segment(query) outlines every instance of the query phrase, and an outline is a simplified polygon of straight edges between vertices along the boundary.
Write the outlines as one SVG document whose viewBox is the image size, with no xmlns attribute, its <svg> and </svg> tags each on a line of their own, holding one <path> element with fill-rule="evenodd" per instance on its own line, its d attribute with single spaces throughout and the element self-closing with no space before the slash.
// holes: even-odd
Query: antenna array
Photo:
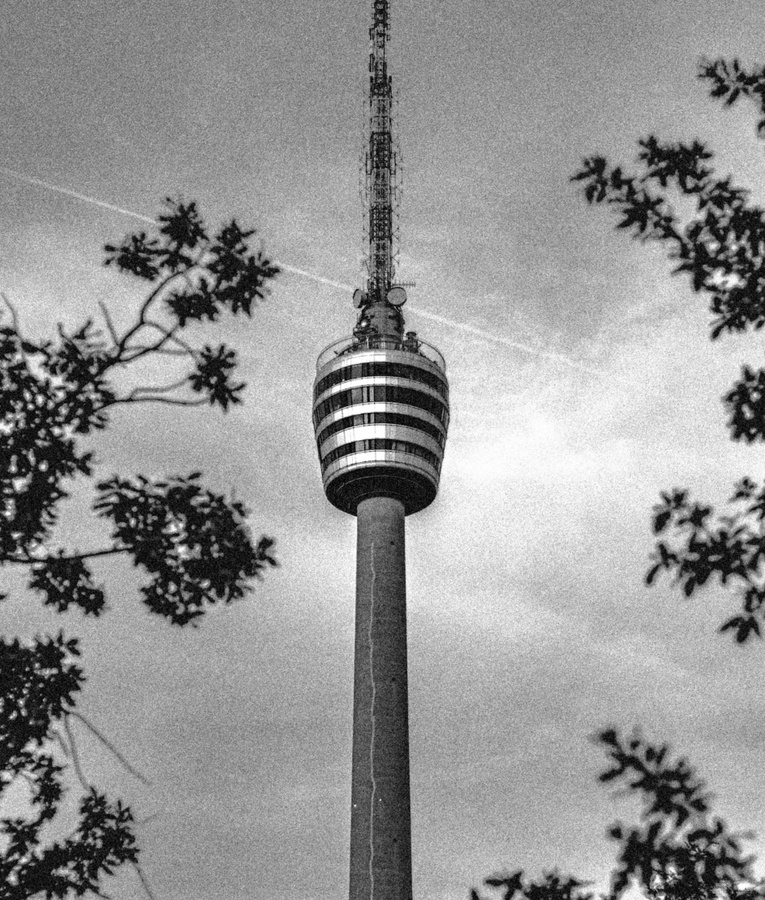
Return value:
<svg viewBox="0 0 765 900">
<path fill-rule="evenodd" d="M 396 155 L 393 148 L 391 119 L 392 85 L 387 69 L 386 49 L 389 38 L 389 19 L 388 0 L 374 0 L 372 25 L 369 32 L 371 47 L 369 65 L 369 141 L 366 156 L 366 190 L 368 209 L 369 256 L 368 263 L 368 302 L 377 303 L 384 302 L 394 278 L 393 221 L 394 198 L 396 179 Z"/>
</svg>

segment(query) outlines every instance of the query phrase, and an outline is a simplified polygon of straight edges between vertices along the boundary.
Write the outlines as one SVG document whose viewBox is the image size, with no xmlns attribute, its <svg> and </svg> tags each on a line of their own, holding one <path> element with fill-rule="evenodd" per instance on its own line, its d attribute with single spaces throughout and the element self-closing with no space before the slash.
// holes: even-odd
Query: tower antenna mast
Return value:
<svg viewBox="0 0 765 900">
<path fill-rule="evenodd" d="M 406 293 L 402 285 L 394 285 L 394 232 L 393 221 L 397 159 L 392 137 L 392 84 L 387 65 L 387 46 L 389 38 L 389 0 L 373 0 L 373 17 L 370 29 L 369 82 L 368 98 L 369 106 L 369 123 L 368 142 L 365 155 L 365 179 L 367 211 L 367 229 L 369 241 L 366 291 L 358 290 L 354 295 L 354 304 L 361 309 L 354 334 L 359 338 L 380 335 L 396 339 L 403 336 L 404 322 L 400 308 L 406 300 Z"/>
<path fill-rule="evenodd" d="M 393 183 L 395 160 L 392 142 L 391 108 L 392 102 L 392 81 L 387 69 L 386 49 L 389 38 L 389 17 L 388 0 L 374 0 L 372 24 L 370 28 L 369 91 L 369 138 L 366 160 L 369 247 L 368 270 L 368 299 L 373 303 L 384 302 L 393 280 Z"/>
</svg>

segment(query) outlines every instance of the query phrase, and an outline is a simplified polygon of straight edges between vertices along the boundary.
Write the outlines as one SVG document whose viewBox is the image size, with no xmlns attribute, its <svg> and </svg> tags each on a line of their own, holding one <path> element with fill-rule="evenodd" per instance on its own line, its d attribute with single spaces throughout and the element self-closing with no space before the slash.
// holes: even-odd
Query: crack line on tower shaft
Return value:
<svg viewBox="0 0 765 900">
<path fill-rule="evenodd" d="M 370 900 L 374 900 L 374 870 L 373 866 L 374 858 L 374 806 L 376 791 L 376 783 L 374 769 L 375 720 L 375 708 L 376 690 L 374 672 L 374 658 L 373 633 L 376 572 L 375 568 L 374 551 L 375 547 L 373 538 L 371 545 L 370 569 L 371 573 L 371 589 L 368 634 L 369 650 L 369 660 L 371 687 L 371 695 L 370 766 L 371 790 L 370 806 L 369 837 L 370 854 L 369 861 Z"/>
</svg>

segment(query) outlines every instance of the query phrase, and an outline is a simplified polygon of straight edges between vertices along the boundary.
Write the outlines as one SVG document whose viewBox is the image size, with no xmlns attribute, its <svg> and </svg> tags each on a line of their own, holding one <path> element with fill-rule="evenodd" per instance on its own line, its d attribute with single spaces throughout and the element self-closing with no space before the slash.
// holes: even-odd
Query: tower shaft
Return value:
<svg viewBox="0 0 765 900">
<path fill-rule="evenodd" d="M 405 514 L 402 502 L 391 497 L 378 496 L 361 501 L 357 510 L 358 532 L 357 555 L 351 838 L 350 900 L 412 900 L 407 663 L 405 562 Z"/>
</svg>

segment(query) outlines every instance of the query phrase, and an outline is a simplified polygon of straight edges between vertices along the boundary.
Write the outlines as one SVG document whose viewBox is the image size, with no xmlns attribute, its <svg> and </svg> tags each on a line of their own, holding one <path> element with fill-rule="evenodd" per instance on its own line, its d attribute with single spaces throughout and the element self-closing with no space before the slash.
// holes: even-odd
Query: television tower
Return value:
<svg viewBox="0 0 765 900">
<path fill-rule="evenodd" d="M 426 508 L 436 497 L 449 419 L 448 387 L 443 356 L 413 332 L 405 332 L 401 308 L 407 299 L 404 286 L 394 282 L 394 237 L 393 220 L 396 166 L 391 123 L 392 88 L 386 58 L 389 29 L 388 0 L 373 0 L 369 70 L 369 130 L 365 164 L 369 246 L 366 284 L 353 295 L 358 318 L 352 336 L 334 342 L 319 355 L 313 397 L 313 420 L 325 492 L 332 505 L 357 517 L 357 552 L 350 873 L 350 900 L 412 900 L 407 661 L 405 561 L 405 516 Z"/>
</svg>

